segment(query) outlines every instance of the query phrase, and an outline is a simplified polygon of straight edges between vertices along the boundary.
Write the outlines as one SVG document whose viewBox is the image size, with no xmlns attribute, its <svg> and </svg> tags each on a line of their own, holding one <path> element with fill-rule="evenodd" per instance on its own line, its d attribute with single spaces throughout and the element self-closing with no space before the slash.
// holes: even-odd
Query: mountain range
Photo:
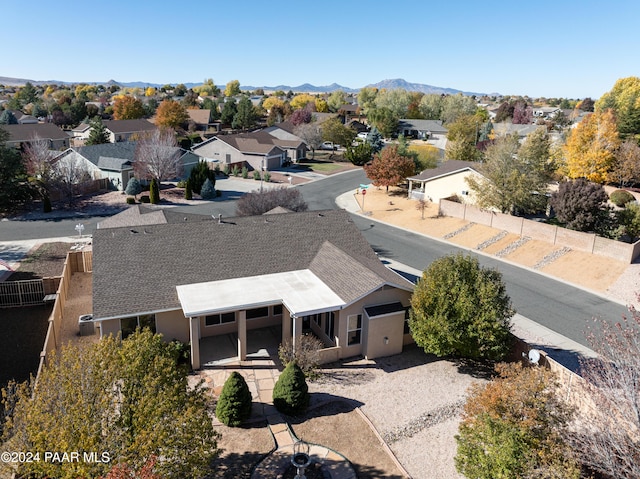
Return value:
<svg viewBox="0 0 640 479">
<path fill-rule="evenodd" d="M 380 89 L 404 89 L 408 91 L 414 91 L 429 94 L 454 94 L 461 93 L 465 95 L 470 95 L 481 96 L 485 93 L 464 91 L 451 88 L 439 87 L 426 84 L 414 83 L 407 82 L 403 79 L 387 79 L 374 84 L 369 84 L 365 87 L 374 87 Z M 256 86 L 242 85 L 240 89 L 247 91 L 261 89 L 265 91 L 278 91 L 276 90 L 311 93 L 330 93 L 337 90 L 341 90 L 348 93 L 357 93 L 361 88 L 354 89 L 334 83 L 326 86 L 317 86 L 306 83 L 298 86 L 279 85 L 275 86 Z M 20 86 L 30 81 L 33 85 L 54 84 L 74 84 L 81 83 L 110 85 L 116 84 L 122 87 L 138 88 L 154 87 L 158 88 L 163 86 L 162 84 L 143 82 L 118 82 L 114 80 L 110 80 L 106 83 L 100 82 L 66 82 L 51 80 L 44 81 L 4 77 L 0 76 L 0 84 L 8 86 Z M 196 87 L 202 83 L 183 83 L 188 88 Z"/>
</svg>

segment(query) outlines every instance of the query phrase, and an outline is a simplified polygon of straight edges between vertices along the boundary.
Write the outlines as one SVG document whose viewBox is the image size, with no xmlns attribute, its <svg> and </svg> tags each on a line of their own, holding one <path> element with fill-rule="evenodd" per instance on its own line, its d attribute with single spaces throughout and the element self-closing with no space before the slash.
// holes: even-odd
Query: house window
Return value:
<svg viewBox="0 0 640 479">
<path fill-rule="evenodd" d="M 235 313 L 233 312 L 224 313 L 205 316 L 205 326 L 207 327 L 211 326 L 215 326 L 223 324 L 235 322 Z"/>
<path fill-rule="evenodd" d="M 257 308 L 246 310 L 246 318 L 247 320 L 260 318 L 268 317 L 269 313 L 268 312 L 268 307 L 260 307 L 262 308 Z"/>
<path fill-rule="evenodd" d="M 149 315 L 135 316 L 136 317 L 122 318 L 120 320 L 120 325 L 121 335 L 123 339 L 135 332 L 138 327 L 142 329 L 149 328 L 154 335 L 156 331 L 155 314 L 147 314 Z"/>
<path fill-rule="evenodd" d="M 347 319 L 347 344 L 350 345 L 361 344 L 362 318 L 361 314 L 356 315 L 349 315 Z"/>
<path fill-rule="evenodd" d="M 335 313 L 333 312 L 327 312 L 325 316 L 325 320 L 324 331 L 327 337 L 329 337 L 333 342 L 334 336 L 334 327 Z"/>
<path fill-rule="evenodd" d="M 276 316 L 281 316 L 283 312 L 283 308 L 282 304 L 278 304 L 280 305 L 274 305 L 273 308 L 273 315 Z"/>
<path fill-rule="evenodd" d="M 227 154 L 225 155 L 226 163 L 231 163 L 231 154 Z"/>
</svg>

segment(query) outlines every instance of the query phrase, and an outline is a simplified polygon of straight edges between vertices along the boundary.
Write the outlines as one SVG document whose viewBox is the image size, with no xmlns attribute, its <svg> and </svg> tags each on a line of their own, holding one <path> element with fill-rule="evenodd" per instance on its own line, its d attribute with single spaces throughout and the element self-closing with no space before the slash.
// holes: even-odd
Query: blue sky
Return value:
<svg viewBox="0 0 640 479">
<path fill-rule="evenodd" d="M 354 89 L 386 79 L 401 78 L 411 82 L 483 93 L 521 94 L 537 97 L 597 98 L 610 89 L 618 78 L 640 75 L 639 1 L 629 0 L 481 1 L 421 1 L 407 2 L 332 0 L 313 2 L 307 0 L 245 1 L 214 1 L 152 2 L 114 0 L 104 3 L 70 0 L 63 3 L 35 0 L 28 2 L 11 2 L 2 6 L 3 25 L 0 29 L 0 76 L 45 80 L 107 82 L 110 78 L 122 82 L 177 83 L 200 82 L 211 77 L 218 86 L 237 78 L 242 85 L 263 86 L 337 83 Z"/>
</svg>

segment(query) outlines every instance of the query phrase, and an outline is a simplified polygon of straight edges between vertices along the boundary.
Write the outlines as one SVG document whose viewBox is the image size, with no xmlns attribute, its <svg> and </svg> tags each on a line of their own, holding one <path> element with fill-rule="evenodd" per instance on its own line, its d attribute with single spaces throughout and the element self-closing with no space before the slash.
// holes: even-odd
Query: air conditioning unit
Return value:
<svg viewBox="0 0 640 479">
<path fill-rule="evenodd" d="M 93 314 L 83 314 L 85 315 L 80 315 L 78 320 L 80 336 L 90 336 L 95 334 L 95 325 L 93 321 Z"/>
</svg>

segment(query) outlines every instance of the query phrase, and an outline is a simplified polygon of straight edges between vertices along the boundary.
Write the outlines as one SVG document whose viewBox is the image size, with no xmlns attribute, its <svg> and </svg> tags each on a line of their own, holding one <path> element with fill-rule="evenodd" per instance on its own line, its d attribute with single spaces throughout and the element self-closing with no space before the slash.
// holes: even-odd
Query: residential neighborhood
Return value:
<svg viewBox="0 0 640 479">
<path fill-rule="evenodd" d="M 368 85 L 357 91 L 243 89 L 239 81 L 139 87 L 111 84 L 26 83 L 0 85 L 0 326 L 6 351 L 0 377 L 2 396 L 0 477 L 203 477 L 299 477 L 304 468 L 310 477 L 544 477 L 638 477 L 637 388 L 625 380 L 638 374 L 640 258 L 640 78 L 619 78 L 600 99 L 534 98 L 524 95 L 437 93 Z M 95 452 L 108 461 L 23 460 L 14 451 Z"/>
</svg>

